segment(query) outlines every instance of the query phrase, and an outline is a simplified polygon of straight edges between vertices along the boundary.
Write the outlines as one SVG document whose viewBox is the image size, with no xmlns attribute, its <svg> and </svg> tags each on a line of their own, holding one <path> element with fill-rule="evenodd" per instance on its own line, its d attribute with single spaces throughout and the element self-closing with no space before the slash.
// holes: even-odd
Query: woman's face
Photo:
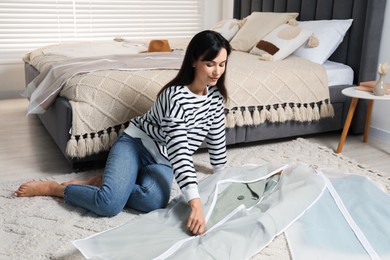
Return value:
<svg viewBox="0 0 390 260">
<path fill-rule="evenodd" d="M 218 55 L 211 61 L 205 61 L 199 60 L 195 61 L 193 65 L 195 69 L 195 76 L 194 81 L 191 85 L 195 86 L 199 88 L 209 86 L 215 86 L 218 80 L 225 71 L 225 69 L 227 58 L 227 52 L 225 48 L 222 48 Z"/>
</svg>

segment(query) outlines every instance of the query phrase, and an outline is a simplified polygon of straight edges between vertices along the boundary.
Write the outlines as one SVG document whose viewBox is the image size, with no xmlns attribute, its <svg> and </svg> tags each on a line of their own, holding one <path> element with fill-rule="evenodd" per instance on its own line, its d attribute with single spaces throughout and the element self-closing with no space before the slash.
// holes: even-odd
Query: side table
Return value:
<svg viewBox="0 0 390 260">
<path fill-rule="evenodd" d="M 386 100 L 390 101 L 390 95 L 378 96 L 374 95 L 372 92 L 357 90 L 353 87 L 349 87 L 342 90 L 342 94 L 349 97 L 352 97 L 352 99 L 348 113 L 346 119 L 339 143 L 337 148 L 336 153 L 340 153 L 342 151 L 349 129 L 356 107 L 359 99 L 368 99 L 368 106 L 364 131 L 363 142 L 367 142 L 368 138 L 368 134 L 371 118 L 373 108 L 374 100 Z"/>
</svg>

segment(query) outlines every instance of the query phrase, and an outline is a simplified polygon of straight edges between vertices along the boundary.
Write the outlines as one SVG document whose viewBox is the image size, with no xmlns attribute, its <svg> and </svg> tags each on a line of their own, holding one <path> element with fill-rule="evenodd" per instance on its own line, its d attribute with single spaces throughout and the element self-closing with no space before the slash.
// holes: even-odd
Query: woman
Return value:
<svg viewBox="0 0 390 260">
<path fill-rule="evenodd" d="M 194 234 L 202 234 L 205 230 L 205 219 L 198 191 L 196 173 L 194 167 L 192 155 L 206 139 L 211 163 L 215 170 L 223 168 L 226 162 L 226 151 L 224 113 L 223 103 L 227 98 L 227 92 L 225 86 L 225 72 L 228 56 L 231 52 L 230 43 L 218 33 L 207 30 L 196 34 L 189 43 L 182 65 L 176 77 L 161 89 L 153 106 L 146 114 L 132 119 L 127 129 L 117 140 L 110 151 L 103 176 L 96 176 L 86 181 L 75 180 L 61 184 L 53 181 L 35 181 L 22 184 L 16 192 L 16 196 L 51 196 L 64 197 L 64 202 L 87 209 L 101 216 L 112 216 L 118 214 L 125 206 L 142 212 L 146 212 L 165 207 L 169 201 L 173 176 L 190 206 L 190 212 L 187 223 L 188 230 Z"/>
</svg>

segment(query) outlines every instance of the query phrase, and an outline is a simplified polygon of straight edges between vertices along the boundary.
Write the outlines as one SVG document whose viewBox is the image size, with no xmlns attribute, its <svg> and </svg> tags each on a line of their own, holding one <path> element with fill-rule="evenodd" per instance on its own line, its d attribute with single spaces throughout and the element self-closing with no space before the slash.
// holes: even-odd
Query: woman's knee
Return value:
<svg viewBox="0 0 390 260">
<path fill-rule="evenodd" d="M 109 205 L 105 203 L 101 204 L 98 204 L 100 205 L 96 208 L 96 212 L 95 213 L 100 216 L 107 217 L 112 217 L 118 215 L 123 209 L 123 207 L 121 207 L 114 205 Z"/>
<path fill-rule="evenodd" d="M 119 197 L 106 194 L 102 191 L 101 191 L 97 194 L 96 199 L 96 211 L 95 213 L 101 216 L 109 217 L 114 216 L 118 214 L 123 210 L 125 202 Z"/>
</svg>

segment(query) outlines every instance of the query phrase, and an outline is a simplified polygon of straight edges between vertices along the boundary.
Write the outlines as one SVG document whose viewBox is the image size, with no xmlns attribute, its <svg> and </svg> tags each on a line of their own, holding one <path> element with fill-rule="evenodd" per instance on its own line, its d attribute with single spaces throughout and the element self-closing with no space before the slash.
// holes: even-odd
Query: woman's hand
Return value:
<svg viewBox="0 0 390 260">
<path fill-rule="evenodd" d="M 189 201 L 188 203 L 190 207 L 190 214 L 188 219 L 187 226 L 188 230 L 194 234 L 195 235 L 199 235 L 204 233 L 205 229 L 205 218 L 203 212 L 201 201 L 198 197 Z"/>
</svg>

